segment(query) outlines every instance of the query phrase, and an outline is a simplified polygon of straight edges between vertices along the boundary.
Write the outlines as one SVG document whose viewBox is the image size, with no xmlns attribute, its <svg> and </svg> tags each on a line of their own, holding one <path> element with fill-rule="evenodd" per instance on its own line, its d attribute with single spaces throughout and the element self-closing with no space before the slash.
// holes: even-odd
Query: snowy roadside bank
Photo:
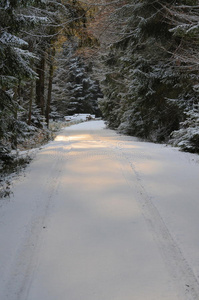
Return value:
<svg viewBox="0 0 199 300">
<path fill-rule="evenodd" d="M 12 192 L 12 184 L 15 179 L 19 176 L 23 174 L 23 172 L 26 167 L 31 161 L 42 147 L 43 146 L 56 138 L 56 137 L 63 128 L 78 124 L 86 121 L 84 117 L 83 119 L 80 114 L 80 116 L 73 119 L 69 121 L 50 121 L 48 130 L 39 130 L 33 136 L 27 137 L 22 141 L 18 145 L 18 149 L 10 152 L 7 159 L 6 163 L 3 163 L 3 161 L 0 161 L 0 199 L 9 196 Z"/>
</svg>

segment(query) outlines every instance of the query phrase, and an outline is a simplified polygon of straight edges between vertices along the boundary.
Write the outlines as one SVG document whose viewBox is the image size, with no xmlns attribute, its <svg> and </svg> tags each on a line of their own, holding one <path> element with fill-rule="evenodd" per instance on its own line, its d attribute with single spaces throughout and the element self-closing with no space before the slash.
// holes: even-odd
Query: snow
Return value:
<svg viewBox="0 0 199 300">
<path fill-rule="evenodd" d="M 95 120 L 78 124 L 62 129 L 56 139 L 42 148 L 26 170 L 25 175 L 21 175 L 13 185 L 13 196 L 0 202 L 0 299 L 5 300 L 63 300 L 67 299 L 72 300 L 144 300 L 190 300 L 199 299 L 199 237 L 198 233 L 199 223 L 199 200 L 198 196 L 199 156 L 181 152 L 176 148 L 144 142 L 132 137 L 117 134 L 113 131 L 105 128 L 104 122 Z"/>
<path fill-rule="evenodd" d="M 0 40 L 0 42 L 3 44 L 7 45 L 10 44 L 8 45 L 23 46 L 28 46 L 28 43 L 22 39 L 20 39 L 20 38 L 13 35 L 7 32 L 5 32 L 1 35 Z"/>
<path fill-rule="evenodd" d="M 17 17 L 18 21 L 28 22 L 34 24 L 42 23 L 46 23 L 50 21 L 47 17 L 41 17 L 33 15 L 26 15 L 18 14 Z"/>
<path fill-rule="evenodd" d="M 72 116 L 64 116 L 65 121 L 80 122 L 86 121 L 88 118 L 92 118 L 95 119 L 95 115 L 92 115 L 88 113 L 84 114 L 75 114 Z"/>
<path fill-rule="evenodd" d="M 14 47 L 15 52 L 25 58 L 32 59 L 38 59 L 38 57 L 33 53 L 27 50 L 25 50 L 18 48 Z"/>
</svg>

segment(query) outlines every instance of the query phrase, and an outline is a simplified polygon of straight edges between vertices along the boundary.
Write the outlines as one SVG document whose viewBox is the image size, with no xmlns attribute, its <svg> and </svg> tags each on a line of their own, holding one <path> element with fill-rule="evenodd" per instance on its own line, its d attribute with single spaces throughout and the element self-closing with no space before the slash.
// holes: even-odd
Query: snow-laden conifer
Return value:
<svg viewBox="0 0 199 300">
<path fill-rule="evenodd" d="M 168 141 L 172 132 L 180 128 L 187 117 L 186 110 L 193 111 L 193 104 L 198 103 L 198 95 L 194 87 L 198 82 L 198 7 L 194 1 L 179 3 L 171 1 L 145 1 L 130 0 L 120 4 L 114 9 L 110 19 L 115 24 L 115 30 L 118 34 L 117 41 L 110 46 L 107 54 L 101 59 L 104 64 L 104 79 L 101 84 L 104 95 L 104 99 L 99 102 L 104 116 L 109 126 L 113 128 L 118 129 L 122 132 L 159 142 L 164 141 Z"/>
</svg>

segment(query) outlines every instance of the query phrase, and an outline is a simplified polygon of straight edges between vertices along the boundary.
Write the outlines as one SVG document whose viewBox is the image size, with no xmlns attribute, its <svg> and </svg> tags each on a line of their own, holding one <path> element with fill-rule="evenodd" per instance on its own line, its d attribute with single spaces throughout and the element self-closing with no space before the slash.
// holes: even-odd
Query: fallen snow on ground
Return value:
<svg viewBox="0 0 199 300">
<path fill-rule="evenodd" d="M 75 122 L 83 122 L 88 120 L 95 119 L 95 115 L 92 115 L 88 113 L 86 114 L 75 114 L 71 116 L 64 116 L 64 119 L 67 121 L 72 122 L 70 121 Z"/>
<path fill-rule="evenodd" d="M 49 143 L 40 150 L 23 175 L 14 184 L 12 197 L 0 201 L 0 299 L 5 300 L 143 300 L 199 300 L 199 203 L 198 190 L 199 168 L 199 156 L 178 151 L 178 149 L 150 143 L 142 142 L 135 138 L 116 134 L 114 131 L 106 129 L 103 121 L 90 121 L 63 129 L 53 142 Z"/>
</svg>

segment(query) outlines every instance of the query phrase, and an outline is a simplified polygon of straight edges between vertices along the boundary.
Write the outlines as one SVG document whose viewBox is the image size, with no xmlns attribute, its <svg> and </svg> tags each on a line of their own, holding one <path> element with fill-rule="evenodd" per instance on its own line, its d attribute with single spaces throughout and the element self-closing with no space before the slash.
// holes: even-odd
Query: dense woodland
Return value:
<svg viewBox="0 0 199 300">
<path fill-rule="evenodd" d="M 0 0 L 0 153 L 2 162 L 6 163 L 12 160 L 12 150 L 25 147 L 26 140 L 39 138 L 43 141 L 49 139 L 49 120 L 62 120 L 64 115 L 71 115 L 75 113 L 91 113 L 104 118 L 108 126 L 121 132 L 155 142 L 164 142 L 179 146 L 186 151 L 199 153 L 199 7 L 198 0 L 184 0 L 178 1 L 166 0 L 50 0 Z"/>
</svg>

